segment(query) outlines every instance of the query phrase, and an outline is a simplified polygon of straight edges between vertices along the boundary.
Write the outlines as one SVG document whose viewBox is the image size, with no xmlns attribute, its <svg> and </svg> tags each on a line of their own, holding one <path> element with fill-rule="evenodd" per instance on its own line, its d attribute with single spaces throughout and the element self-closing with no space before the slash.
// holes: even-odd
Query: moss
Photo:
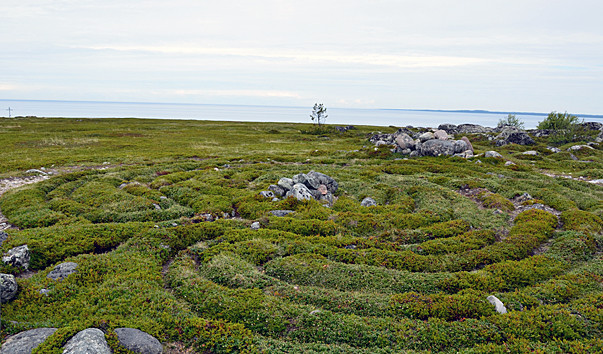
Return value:
<svg viewBox="0 0 603 354">
<path fill-rule="evenodd" d="M 476 196 L 482 202 L 485 207 L 490 208 L 499 209 L 508 212 L 515 210 L 513 203 L 508 200 L 502 196 L 496 193 L 486 192 L 488 191 L 483 191 Z"/>
<path fill-rule="evenodd" d="M 598 216 L 588 212 L 579 210 L 569 210 L 562 213 L 560 217 L 565 229 L 578 231 L 586 233 L 601 233 L 603 230 L 603 221 Z"/>
</svg>

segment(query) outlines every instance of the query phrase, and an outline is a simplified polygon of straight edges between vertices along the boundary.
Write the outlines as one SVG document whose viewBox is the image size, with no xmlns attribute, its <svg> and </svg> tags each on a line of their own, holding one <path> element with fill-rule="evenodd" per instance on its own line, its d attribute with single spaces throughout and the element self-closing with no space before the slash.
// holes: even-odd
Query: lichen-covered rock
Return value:
<svg viewBox="0 0 603 354">
<path fill-rule="evenodd" d="M 316 179 L 318 182 L 317 189 L 321 184 L 326 186 L 328 191 L 332 193 L 333 193 L 337 192 L 338 188 L 338 183 L 336 180 L 329 176 L 325 174 L 318 172 L 314 171 L 310 171 L 307 175 L 309 177 Z"/>
<path fill-rule="evenodd" d="M 403 150 L 408 149 L 412 149 L 415 147 L 415 143 L 413 139 L 408 135 L 404 133 L 400 133 L 396 138 L 396 144 Z"/>
<path fill-rule="evenodd" d="M 21 332 L 7 339 L 0 350 L 0 354 L 19 354 L 30 353 L 41 344 L 57 330 L 56 328 L 37 328 L 22 332 Z"/>
<path fill-rule="evenodd" d="M 457 134 L 480 134 L 492 132 L 493 130 L 492 128 L 480 126 L 481 125 L 471 124 L 461 124 L 456 127 Z"/>
<path fill-rule="evenodd" d="M 314 195 L 312 193 L 305 184 L 301 183 L 296 183 L 293 187 L 292 192 L 291 190 L 292 196 L 301 201 L 302 200 L 309 200 L 314 199 Z"/>
<path fill-rule="evenodd" d="M 499 158 L 503 158 L 503 156 L 499 153 L 495 151 L 486 151 L 484 155 L 486 157 Z"/>
<path fill-rule="evenodd" d="M 294 183 L 292 179 L 284 177 L 285 178 L 281 178 L 277 183 L 278 186 L 282 187 L 285 191 L 285 192 L 290 191 L 293 187 Z"/>
<path fill-rule="evenodd" d="M 0 276 L 0 299 L 1 303 L 5 303 L 10 301 L 15 298 L 18 290 L 18 286 L 14 276 L 10 274 L 3 274 L 3 272 Z"/>
<path fill-rule="evenodd" d="M 419 136 L 419 140 L 422 142 L 425 142 L 430 140 L 435 139 L 434 133 L 430 132 L 425 132 Z"/>
<path fill-rule="evenodd" d="M 1 260 L 6 264 L 11 265 L 15 267 L 19 267 L 27 270 L 29 266 L 30 258 L 30 254 L 29 249 L 27 245 L 23 245 L 10 249 L 7 253 Z"/>
<path fill-rule="evenodd" d="M 432 140 L 428 140 L 421 144 L 420 155 L 425 156 L 440 156 L 442 155 L 449 156 L 454 154 L 454 142 L 447 140 L 440 140 L 434 139 Z"/>
<path fill-rule="evenodd" d="M 256 221 L 257 222 L 253 222 L 250 226 L 251 229 L 254 230 L 259 230 L 260 228 L 260 223 Z"/>
<path fill-rule="evenodd" d="M 78 264 L 73 262 L 66 262 L 64 263 L 58 264 L 47 276 L 47 278 L 55 280 L 61 280 L 76 272 L 76 267 L 77 269 Z"/>
<path fill-rule="evenodd" d="M 438 127 L 439 130 L 443 130 L 447 133 L 451 135 L 457 134 L 457 126 L 453 124 L 446 123 L 444 124 L 440 124 Z"/>
<path fill-rule="evenodd" d="M 0 246 L 2 245 L 4 241 L 8 238 L 8 234 L 6 232 L 2 231 L 0 231 Z"/>
<path fill-rule="evenodd" d="M 533 150 L 528 150 L 530 151 L 526 151 L 521 154 L 524 155 L 533 156 L 537 156 L 540 154 L 537 151 Z"/>
<path fill-rule="evenodd" d="M 117 335 L 119 342 L 123 347 L 136 353 L 147 354 L 161 354 L 163 350 L 162 344 L 154 337 L 147 333 L 137 329 L 131 328 L 116 328 L 115 332 Z"/>
<path fill-rule="evenodd" d="M 276 217 L 283 217 L 291 213 L 295 213 L 294 212 L 293 210 L 273 210 L 269 212 Z"/>
<path fill-rule="evenodd" d="M 376 206 L 377 205 L 376 201 L 373 198 L 367 197 L 363 199 L 361 203 L 361 206 L 366 207 Z"/>
<path fill-rule="evenodd" d="M 448 140 L 449 138 L 449 137 L 446 131 L 440 129 L 438 130 L 437 130 L 433 133 L 436 140 L 437 139 L 444 140 Z"/>
<path fill-rule="evenodd" d="M 468 150 L 472 150 L 468 144 L 463 140 L 455 140 L 454 142 L 453 140 L 453 145 L 454 153 L 460 153 L 464 152 Z"/>
<path fill-rule="evenodd" d="M 63 354 L 111 354 L 112 352 L 106 341 L 104 333 L 100 330 L 95 328 L 89 328 L 79 332 L 68 341 L 64 347 Z"/>
<path fill-rule="evenodd" d="M 269 199 L 271 199 L 275 197 L 274 193 L 271 191 L 261 191 L 259 194 L 263 197 Z"/>
<path fill-rule="evenodd" d="M 283 187 L 282 187 L 278 185 L 270 185 L 268 189 L 269 189 L 269 191 L 273 192 L 275 196 L 281 197 L 285 195 L 286 192 Z"/>
<path fill-rule="evenodd" d="M 469 139 L 465 136 L 464 136 L 460 139 L 463 141 L 467 144 L 468 148 L 468 150 L 471 150 L 471 152 L 474 152 L 474 149 Z"/>
</svg>

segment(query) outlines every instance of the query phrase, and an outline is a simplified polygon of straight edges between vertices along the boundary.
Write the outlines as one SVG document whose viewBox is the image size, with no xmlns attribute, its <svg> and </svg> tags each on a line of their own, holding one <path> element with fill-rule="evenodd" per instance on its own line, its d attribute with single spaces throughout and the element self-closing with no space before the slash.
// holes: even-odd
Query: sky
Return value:
<svg viewBox="0 0 603 354">
<path fill-rule="evenodd" d="M 1 0 L 0 8 L 0 99 L 64 100 L 306 106 L 322 101 L 327 107 L 354 108 L 476 109 L 523 112 L 564 112 L 603 115 L 603 0 L 504 0 L 429 0 L 315 1 L 257 0 L 253 1 L 165 0 Z"/>
</svg>

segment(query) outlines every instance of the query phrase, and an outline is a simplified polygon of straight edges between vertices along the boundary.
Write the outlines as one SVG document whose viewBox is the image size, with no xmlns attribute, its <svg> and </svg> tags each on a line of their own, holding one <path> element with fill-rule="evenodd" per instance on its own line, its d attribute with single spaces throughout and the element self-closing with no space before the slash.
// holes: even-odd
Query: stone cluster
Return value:
<svg viewBox="0 0 603 354">
<path fill-rule="evenodd" d="M 393 145 L 393 152 L 402 153 L 412 157 L 419 156 L 458 156 L 467 158 L 473 156 L 473 148 L 468 138 L 464 137 L 459 140 L 452 140 L 451 137 L 445 130 L 439 129 L 432 132 L 425 132 L 421 134 L 414 133 L 405 128 L 401 128 L 395 134 L 378 134 L 368 139 L 377 146 L 384 145 Z"/>
<path fill-rule="evenodd" d="M 307 174 L 301 173 L 296 175 L 291 178 L 284 177 L 280 179 L 276 185 L 270 185 L 267 191 L 259 192 L 264 198 L 277 198 L 282 197 L 286 198 L 291 196 L 299 200 L 309 200 L 313 199 L 331 204 L 333 203 L 333 194 L 338 190 L 338 183 L 332 177 L 319 172 L 311 171 Z"/>
</svg>

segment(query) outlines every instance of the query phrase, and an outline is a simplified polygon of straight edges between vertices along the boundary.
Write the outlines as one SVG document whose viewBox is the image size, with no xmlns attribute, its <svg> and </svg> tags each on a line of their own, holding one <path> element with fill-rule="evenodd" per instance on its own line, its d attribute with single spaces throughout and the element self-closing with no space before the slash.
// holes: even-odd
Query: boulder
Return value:
<svg viewBox="0 0 603 354">
<path fill-rule="evenodd" d="M 413 139 L 408 135 L 404 133 L 402 133 L 397 136 L 395 141 L 398 146 L 403 150 L 407 149 L 411 149 L 415 147 L 415 143 Z"/>
<path fill-rule="evenodd" d="M 270 185 L 268 189 L 269 189 L 269 191 L 273 192 L 275 196 L 281 197 L 285 195 L 286 192 L 283 187 L 282 187 L 278 185 Z"/>
<path fill-rule="evenodd" d="M 110 354 L 113 352 L 108 345 L 103 332 L 96 328 L 89 328 L 79 332 L 68 341 L 64 347 L 63 354 Z"/>
<path fill-rule="evenodd" d="M 461 139 L 463 142 L 464 140 L 467 145 L 468 145 L 468 149 L 472 151 L 473 153 L 474 151 L 473 147 L 469 139 L 465 136 L 464 135 Z"/>
<path fill-rule="evenodd" d="M 425 156 L 439 156 L 443 155 L 450 156 L 454 154 L 454 142 L 447 140 L 438 140 L 435 139 L 426 141 L 421 145 L 420 150 L 420 155 Z"/>
<path fill-rule="evenodd" d="M 5 341 L 0 350 L 0 354 L 15 354 L 30 353 L 41 344 L 49 337 L 56 332 L 57 328 L 37 328 L 22 332 L 10 337 Z"/>
<path fill-rule="evenodd" d="M 464 158 L 470 158 L 474 156 L 473 152 L 470 150 L 466 150 L 466 151 L 459 153 L 455 153 L 453 156 Z"/>
<path fill-rule="evenodd" d="M 601 130 L 601 131 L 595 139 L 595 142 L 603 142 L 603 130 Z"/>
<path fill-rule="evenodd" d="M 30 259 L 30 254 L 29 249 L 27 245 L 23 245 L 10 249 L 7 253 L 1 260 L 6 264 L 11 265 L 15 267 L 20 267 L 27 270 L 29 265 Z"/>
<path fill-rule="evenodd" d="M 457 134 L 457 126 L 453 124 L 444 123 L 446 124 L 441 124 L 438 126 L 438 130 L 443 130 L 447 133 L 451 135 Z"/>
<path fill-rule="evenodd" d="M 535 144 L 535 142 L 527 133 L 523 132 L 514 132 L 516 133 L 512 133 L 506 138 L 506 142 L 521 145 L 531 145 Z"/>
<path fill-rule="evenodd" d="M 377 204 L 375 200 L 369 197 L 367 197 L 363 199 L 361 203 L 361 206 L 366 207 L 377 206 Z"/>
<path fill-rule="evenodd" d="M 422 142 L 425 142 L 429 140 L 435 139 L 434 133 L 430 132 L 426 132 L 422 134 L 421 134 L 418 139 Z"/>
<path fill-rule="evenodd" d="M 453 145 L 454 153 L 461 153 L 468 150 L 471 150 L 469 145 L 463 140 L 455 140 L 454 142 L 453 140 Z"/>
<path fill-rule="evenodd" d="M 331 177 L 325 174 L 319 172 L 311 171 L 306 175 L 310 178 L 313 178 L 317 180 L 318 184 L 316 188 L 321 185 L 321 184 L 326 186 L 328 191 L 332 193 L 333 193 L 337 192 L 338 188 L 338 182 L 334 179 Z"/>
<path fill-rule="evenodd" d="M 277 185 L 284 189 L 285 192 L 290 191 L 293 187 L 294 183 L 292 179 L 284 177 L 285 178 L 281 178 L 277 183 Z"/>
<path fill-rule="evenodd" d="M 504 157 L 499 153 L 495 151 L 486 151 L 484 155 L 485 157 L 502 158 Z"/>
<path fill-rule="evenodd" d="M 437 130 L 433 133 L 436 140 L 437 139 L 444 140 L 448 140 L 449 137 L 446 131 L 440 129 L 438 130 Z"/>
<path fill-rule="evenodd" d="M 259 230 L 260 228 L 260 223 L 256 221 L 257 222 L 253 222 L 250 227 L 253 230 Z"/>
<path fill-rule="evenodd" d="M 487 300 L 494 306 L 495 306 L 496 311 L 500 314 L 504 314 L 508 312 L 507 311 L 504 305 L 498 298 L 493 295 L 491 295 L 487 297 Z"/>
<path fill-rule="evenodd" d="M 594 148 L 588 145 L 574 145 L 567 149 L 567 151 L 572 152 L 572 151 L 576 151 L 584 149 L 594 149 Z"/>
<path fill-rule="evenodd" d="M 18 290 L 18 286 L 14 276 L 10 274 L 6 274 L 2 273 L 0 276 L 0 299 L 1 303 L 6 303 L 10 301 L 15 298 Z"/>
<path fill-rule="evenodd" d="M 274 193 L 271 191 L 261 191 L 259 194 L 263 197 L 269 199 L 271 199 L 275 197 Z"/>
<path fill-rule="evenodd" d="M 125 348 L 136 353 L 147 354 L 161 354 L 163 351 L 163 346 L 156 338 L 147 333 L 137 329 L 131 328 L 116 328 L 115 332 L 118 338 L 119 344 Z"/>
<path fill-rule="evenodd" d="M 551 151 L 553 153 L 558 153 L 562 151 L 559 148 L 555 147 L 547 147 L 547 150 Z"/>
<path fill-rule="evenodd" d="M 283 217 L 291 213 L 295 213 L 294 212 L 293 210 L 273 210 L 269 212 L 276 217 Z"/>
<path fill-rule="evenodd" d="M 585 122 L 580 124 L 584 130 L 602 130 L 603 128 L 603 124 L 598 122 Z"/>
<path fill-rule="evenodd" d="M 58 264 L 47 276 L 47 278 L 55 280 L 61 280 L 76 272 L 76 267 L 77 269 L 78 264 L 73 262 L 66 262 L 64 263 Z"/>
<path fill-rule="evenodd" d="M 485 133 L 492 132 L 492 128 L 489 128 L 474 124 L 461 124 L 456 127 L 457 134 L 481 134 Z"/>
<path fill-rule="evenodd" d="M 292 196 L 301 201 L 304 200 L 309 200 L 314 199 L 314 195 L 313 194 L 304 183 L 296 183 L 293 187 L 292 191 Z"/>
<path fill-rule="evenodd" d="M 370 138 L 369 139 L 370 142 L 376 145 L 377 143 L 381 141 L 383 143 L 381 144 L 386 144 L 393 145 L 394 143 L 395 137 L 394 139 L 394 134 L 383 134 L 379 133 L 374 135 Z"/>
</svg>

